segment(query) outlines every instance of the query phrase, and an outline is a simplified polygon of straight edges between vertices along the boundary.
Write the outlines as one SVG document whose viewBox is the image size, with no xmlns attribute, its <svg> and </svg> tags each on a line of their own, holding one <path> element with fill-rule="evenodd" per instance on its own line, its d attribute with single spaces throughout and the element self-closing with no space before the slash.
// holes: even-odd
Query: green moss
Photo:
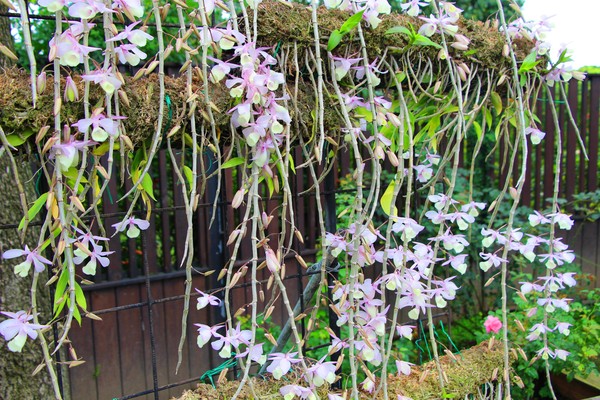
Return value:
<svg viewBox="0 0 600 400">
<path fill-rule="evenodd" d="M 476 394 L 479 388 L 484 384 L 495 381 L 502 375 L 503 357 L 502 344 L 497 342 L 486 342 L 452 356 L 447 355 L 440 357 L 440 362 L 447 379 L 445 390 L 448 398 L 461 399 L 470 394 Z M 440 385 L 435 362 L 431 361 L 421 366 L 413 367 L 412 372 L 409 376 L 388 376 L 388 397 L 395 399 L 399 395 L 407 396 L 415 400 L 426 400 L 443 399 L 443 394 Z M 220 384 L 215 390 L 211 385 L 199 384 L 197 390 L 185 392 L 178 400 L 230 399 L 240 383 L 236 381 L 227 381 Z M 259 380 L 253 379 L 255 394 L 261 399 L 280 398 L 279 389 L 283 386 L 301 380 L 297 377 L 290 377 L 288 381 Z M 240 399 L 255 399 L 249 387 L 244 386 Z M 329 392 L 328 388 L 320 388 L 319 395 L 323 398 Z M 382 399 L 384 394 L 379 394 L 376 399 Z M 363 398 L 372 398 L 366 392 Z"/>
</svg>

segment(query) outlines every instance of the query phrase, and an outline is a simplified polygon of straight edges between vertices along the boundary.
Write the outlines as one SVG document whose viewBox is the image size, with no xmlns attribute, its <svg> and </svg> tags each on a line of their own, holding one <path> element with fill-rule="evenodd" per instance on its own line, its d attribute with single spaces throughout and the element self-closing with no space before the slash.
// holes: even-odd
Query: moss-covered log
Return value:
<svg viewBox="0 0 600 400">
<path fill-rule="evenodd" d="M 273 1 L 266 1 L 261 3 L 258 9 L 258 41 L 263 47 L 296 42 L 300 49 L 314 47 L 314 38 L 310 7 L 302 4 Z M 466 52 L 449 48 L 453 58 L 475 63 L 486 69 L 498 70 L 510 67 L 510 59 L 502 55 L 505 42 L 504 36 L 493 24 L 461 18 L 458 23 L 459 32 L 471 40 L 470 51 Z M 388 29 L 398 26 L 413 26 L 416 31 L 424 22 L 418 18 L 402 14 L 393 13 L 388 15 L 380 15 L 382 21 L 376 29 L 367 28 L 363 30 L 369 58 L 381 57 L 387 48 L 392 54 L 411 52 L 415 60 L 422 56 L 435 60 L 439 51 L 433 47 L 417 47 L 411 50 L 407 48 L 407 36 L 402 34 L 385 35 Z M 340 28 L 352 13 L 344 11 L 320 7 L 318 14 L 319 30 L 322 46 L 326 48 L 329 36 L 333 30 Z M 360 50 L 358 36 L 351 33 L 344 38 L 334 53 L 345 54 L 355 54 Z M 533 43 L 525 39 L 520 39 L 515 42 L 517 59 L 523 59 L 533 47 Z M 437 42 L 441 41 L 439 34 L 431 38 Z"/>
<path fill-rule="evenodd" d="M 288 77 L 288 93 L 290 97 L 290 114 L 309 135 L 312 129 L 315 98 L 313 84 L 314 79 L 304 66 L 305 59 L 314 64 L 313 58 L 308 53 L 314 46 L 310 9 L 303 5 L 268 1 L 260 4 L 258 27 L 259 45 L 273 47 L 278 52 L 287 51 L 286 64 L 277 68 Z M 0 74 L 0 126 L 8 134 L 35 134 L 44 125 L 53 126 L 53 114 L 52 77 L 48 78 L 45 91 L 39 96 L 36 110 L 32 108 L 29 79 L 28 73 L 11 69 Z M 155 132 L 159 105 L 159 88 L 157 75 L 152 74 L 135 81 L 129 77 L 125 77 L 120 112 L 126 118 L 124 125 L 126 133 L 135 145 L 148 138 Z M 392 27 L 413 25 L 417 29 L 423 21 L 406 15 L 393 14 L 385 16 L 377 29 L 364 29 L 365 37 L 371 61 L 385 53 L 389 57 L 402 57 L 404 62 L 416 63 L 431 59 L 433 68 L 445 75 L 446 63 L 437 60 L 438 50 L 433 47 L 407 47 L 406 36 L 401 34 L 385 35 L 386 30 Z M 471 39 L 470 51 L 466 52 L 450 49 L 452 58 L 478 67 L 476 73 L 488 80 L 488 71 L 502 71 L 509 67 L 509 61 L 503 54 L 504 41 L 500 32 L 489 24 L 461 19 L 459 32 Z M 184 131 L 189 122 L 187 116 L 189 109 L 184 78 L 165 77 L 166 93 L 171 100 L 163 128 L 181 125 Z M 234 105 L 226 86 L 222 83 L 209 86 L 209 92 L 214 108 L 218 134 L 225 138 L 229 137 L 230 126 L 227 111 Z M 320 8 L 319 15 L 322 43 L 325 48 L 330 32 L 340 27 L 350 14 L 343 11 Z M 83 117 L 83 106 L 81 101 L 70 103 L 64 102 L 62 108 L 62 122 L 72 124 Z M 326 104 L 325 123 L 327 130 L 336 130 L 342 123 L 332 104 L 335 100 L 330 96 L 325 96 Z M 359 51 L 357 37 L 350 32 L 335 52 L 353 55 Z M 91 105 L 103 106 L 104 94 L 96 85 L 92 85 L 90 96 Z M 518 58 L 523 58 L 533 48 L 533 43 L 521 40 L 516 42 Z M 198 101 L 203 104 L 202 93 L 204 93 L 199 73 L 194 73 L 193 92 L 199 95 Z M 291 52 L 295 45 L 299 52 L 300 66 L 293 65 Z M 324 63 L 327 92 L 331 94 L 335 91 L 327 82 L 329 75 L 327 58 Z M 74 74 L 73 78 L 79 89 L 83 94 L 83 83 L 80 77 Z M 380 89 L 386 86 L 386 78 L 392 74 L 383 74 Z M 206 122 L 201 113 L 197 113 L 200 123 Z"/>
<path fill-rule="evenodd" d="M 53 112 L 54 102 L 52 92 L 53 78 L 49 75 L 45 91 L 37 98 L 37 106 L 33 109 L 28 72 L 16 69 L 9 69 L 0 74 L 0 117 L 0 126 L 7 135 L 16 134 L 22 136 L 34 135 L 44 126 L 53 126 Z M 123 122 L 126 133 L 135 145 L 151 137 L 156 128 L 160 98 L 158 76 L 153 74 L 135 81 L 130 77 L 124 77 L 125 83 L 122 88 L 127 100 L 120 103 L 121 115 L 128 117 Z M 186 83 L 184 78 L 165 77 L 165 93 L 170 99 L 163 122 L 163 129 L 181 125 L 183 132 L 189 123 L 188 113 L 189 105 L 186 101 Z M 213 111 L 218 135 L 228 137 L 230 128 L 228 110 L 234 105 L 225 85 L 211 85 L 209 89 L 211 101 L 214 105 Z M 309 86 L 299 87 L 297 107 L 290 107 L 290 117 L 295 118 L 302 114 L 310 121 L 310 113 L 314 107 L 314 96 L 308 92 Z M 63 102 L 61 110 L 61 119 L 64 124 L 73 124 L 83 117 L 83 99 L 73 102 Z M 91 85 L 90 94 L 90 103 L 94 106 L 104 106 L 105 94 L 97 85 Z M 202 86 L 196 76 L 192 86 L 193 92 L 199 95 L 198 101 L 203 105 Z M 83 93 L 83 80 L 74 74 L 73 79 L 78 87 L 79 93 Z M 197 113 L 200 125 L 205 122 L 201 113 Z M 331 116 L 328 124 L 334 124 Z M 60 86 L 64 87 L 64 79 Z"/>
<path fill-rule="evenodd" d="M 503 352 L 501 342 L 493 343 L 486 342 L 451 356 L 447 355 L 439 358 L 448 381 L 445 387 L 447 398 L 461 399 L 470 394 L 476 394 L 484 384 L 496 381 L 501 374 L 503 362 Z M 421 366 L 413 367 L 410 376 L 389 376 L 388 381 L 388 394 L 390 399 L 396 399 L 398 395 L 409 397 L 415 400 L 434 400 L 443 398 L 440 388 L 435 362 L 431 361 Z M 231 398 L 238 386 L 239 382 L 233 381 L 227 381 L 218 385 L 216 389 L 208 384 L 199 384 L 197 390 L 185 392 L 178 400 L 198 400 Z M 280 398 L 279 389 L 283 386 L 294 383 L 290 380 L 280 381 L 253 379 L 254 389 L 261 398 Z M 247 384 L 242 390 L 241 399 L 254 399 Z M 330 389 L 322 387 L 319 391 L 321 398 L 325 398 Z M 380 394 L 377 398 L 382 399 L 384 394 Z M 364 398 L 372 398 L 365 393 Z"/>
</svg>

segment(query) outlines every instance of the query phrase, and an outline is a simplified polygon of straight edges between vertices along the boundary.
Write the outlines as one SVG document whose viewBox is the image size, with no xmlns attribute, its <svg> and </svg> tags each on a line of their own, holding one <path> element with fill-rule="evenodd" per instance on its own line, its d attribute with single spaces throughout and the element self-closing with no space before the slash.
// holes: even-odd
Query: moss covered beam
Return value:
<svg viewBox="0 0 600 400">
<path fill-rule="evenodd" d="M 258 8 L 258 41 L 260 46 L 266 46 L 289 53 L 285 65 L 277 67 L 288 77 L 288 93 L 291 98 L 290 113 L 308 133 L 312 131 L 312 114 L 315 102 L 313 79 L 303 64 L 298 66 L 292 65 L 290 53 L 295 46 L 298 50 L 300 60 L 315 60 L 308 54 L 314 47 L 310 9 L 302 4 L 265 1 Z M 36 133 L 44 126 L 52 126 L 54 101 L 51 93 L 52 77 L 48 79 L 45 92 L 40 94 L 36 109 L 32 107 L 28 72 L 10 69 L 0 72 L 0 126 L 8 134 L 28 136 Z M 159 83 L 154 73 L 134 81 L 131 77 L 125 77 L 121 98 L 121 115 L 128 117 L 124 122 L 125 132 L 134 145 L 150 138 L 156 129 L 159 101 Z M 384 56 L 402 58 L 400 65 L 408 63 L 420 63 L 424 60 L 431 60 L 437 73 L 444 75 L 447 68 L 446 63 L 438 60 L 438 50 L 433 47 L 407 47 L 406 36 L 401 34 L 385 35 L 386 30 L 395 26 L 413 26 L 416 30 L 422 23 L 420 19 L 398 14 L 382 16 L 383 20 L 377 29 L 364 29 L 370 60 Z M 452 49 L 452 58 L 478 67 L 474 73 L 479 74 L 484 80 L 488 71 L 501 71 L 509 66 L 509 60 L 503 55 L 504 43 L 503 36 L 492 24 L 460 19 L 458 31 L 471 39 L 470 51 L 466 52 Z M 186 101 L 186 92 L 185 78 L 165 77 L 166 93 L 170 99 L 170 105 L 163 123 L 165 128 L 181 125 L 183 133 L 189 121 L 187 114 L 190 106 Z M 227 112 L 233 105 L 233 101 L 223 83 L 208 87 L 215 112 L 218 134 L 225 138 L 230 136 L 230 126 Z M 331 31 L 340 27 L 351 13 L 338 10 L 328 10 L 321 6 L 318 15 L 322 41 L 321 45 L 325 48 Z M 73 124 L 83 117 L 82 100 L 63 104 L 61 112 L 63 122 Z M 325 124 L 332 132 L 342 125 L 340 117 L 336 114 L 334 104 L 336 100 L 326 96 L 326 107 Z M 340 46 L 334 50 L 339 54 L 352 55 L 358 52 L 358 38 L 350 32 L 342 41 Z M 92 106 L 102 107 L 106 95 L 96 85 L 92 85 L 90 96 Z M 518 57 L 523 59 L 533 47 L 533 43 L 521 39 L 515 43 Z M 195 67 L 193 92 L 198 94 L 201 105 L 203 90 L 199 67 Z M 72 74 L 81 94 L 83 85 L 80 77 Z M 199 123 L 205 123 L 202 113 L 198 113 Z M 380 88 L 384 86 L 386 77 L 392 74 L 384 74 Z M 297 89 L 293 87 L 296 77 L 300 78 Z M 326 83 L 328 94 L 335 91 Z M 439 35 L 434 35 L 433 40 L 440 40 Z M 325 72 L 325 80 L 329 77 L 331 73 Z M 324 68 L 328 72 L 327 59 Z M 224 54 L 223 59 L 233 56 Z"/>
<path fill-rule="evenodd" d="M 503 364 L 503 352 L 501 343 L 497 341 L 483 343 L 459 353 L 440 357 L 442 367 L 447 378 L 446 393 L 446 398 L 462 399 L 469 395 L 476 394 L 483 385 L 497 381 Z M 388 381 L 388 397 L 395 399 L 399 394 L 416 400 L 431 400 L 444 398 L 440 390 L 435 362 L 431 361 L 420 366 L 413 367 L 410 376 L 389 376 Z M 215 389 L 210 384 L 199 384 L 197 390 L 185 392 L 178 400 L 196 400 L 230 398 L 236 390 L 239 382 L 233 381 L 221 382 Z M 254 379 L 254 389 L 261 398 L 280 398 L 279 390 L 283 385 L 293 384 L 293 380 L 279 381 Z M 240 399 L 254 399 L 247 384 L 242 391 Z M 326 394 L 330 392 L 329 388 L 322 387 L 319 391 L 320 398 L 326 398 Z M 376 399 L 382 399 L 384 394 L 380 394 Z M 372 398 L 366 392 L 364 398 Z"/>
</svg>

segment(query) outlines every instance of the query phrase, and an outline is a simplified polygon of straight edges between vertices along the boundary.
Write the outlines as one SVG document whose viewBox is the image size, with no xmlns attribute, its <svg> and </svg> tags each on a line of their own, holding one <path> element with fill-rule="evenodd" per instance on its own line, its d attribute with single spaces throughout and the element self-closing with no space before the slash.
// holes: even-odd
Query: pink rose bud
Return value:
<svg viewBox="0 0 600 400">
<path fill-rule="evenodd" d="M 493 316 L 489 315 L 491 316 L 488 316 L 484 323 L 484 327 L 485 327 L 487 333 L 493 332 L 494 333 L 498 333 L 502 327 L 502 323 L 497 317 Z"/>
</svg>

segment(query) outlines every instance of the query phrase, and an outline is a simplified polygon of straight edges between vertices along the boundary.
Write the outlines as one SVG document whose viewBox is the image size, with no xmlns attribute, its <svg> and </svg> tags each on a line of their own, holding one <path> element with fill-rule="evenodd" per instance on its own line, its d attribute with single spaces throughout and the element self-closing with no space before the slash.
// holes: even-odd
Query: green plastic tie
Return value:
<svg viewBox="0 0 600 400">
<path fill-rule="evenodd" d="M 557 99 L 553 101 L 555 102 L 553 103 L 558 104 L 566 104 L 567 102 L 563 100 L 559 100 Z M 549 102 L 549 100 L 545 98 L 537 98 L 537 101 L 544 102 Z"/>
<path fill-rule="evenodd" d="M 170 96 L 167 93 L 165 96 L 165 101 L 168 108 L 168 118 L 167 123 L 165 128 L 165 132 L 167 132 L 169 131 L 172 120 L 173 111 L 172 108 L 171 104 L 172 104 Z"/>
<path fill-rule="evenodd" d="M 235 353 L 232 353 L 234 357 L 224 362 L 215 368 L 207 371 L 200 377 L 201 381 L 209 380 L 214 389 L 216 387 L 213 378 L 215 375 L 219 375 L 223 370 L 230 368 L 237 365 L 237 360 L 235 357 Z"/>
<path fill-rule="evenodd" d="M 276 46 L 274 50 L 274 52 L 273 56 L 276 57 L 281 47 L 282 43 L 282 41 L 279 41 Z"/>
<path fill-rule="evenodd" d="M 429 344 L 427 339 L 424 340 L 426 347 L 430 362 L 433 359 L 431 351 L 429 347 Z M 426 335 L 424 329 L 423 324 L 421 320 L 419 320 L 419 324 L 421 331 L 422 337 L 424 337 L 425 339 Z M 434 328 L 434 332 L 435 334 L 435 330 Z"/>
<path fill-rule="evenodd" d="M 440 326 L 442 331 L 449 341 L 451 345 L 458 354 L 461 354 L 460 351 L 452 340 L 450 336 L 445 329 L 443 322 L 443 321 L 440 320 Z"/>
</svg>

